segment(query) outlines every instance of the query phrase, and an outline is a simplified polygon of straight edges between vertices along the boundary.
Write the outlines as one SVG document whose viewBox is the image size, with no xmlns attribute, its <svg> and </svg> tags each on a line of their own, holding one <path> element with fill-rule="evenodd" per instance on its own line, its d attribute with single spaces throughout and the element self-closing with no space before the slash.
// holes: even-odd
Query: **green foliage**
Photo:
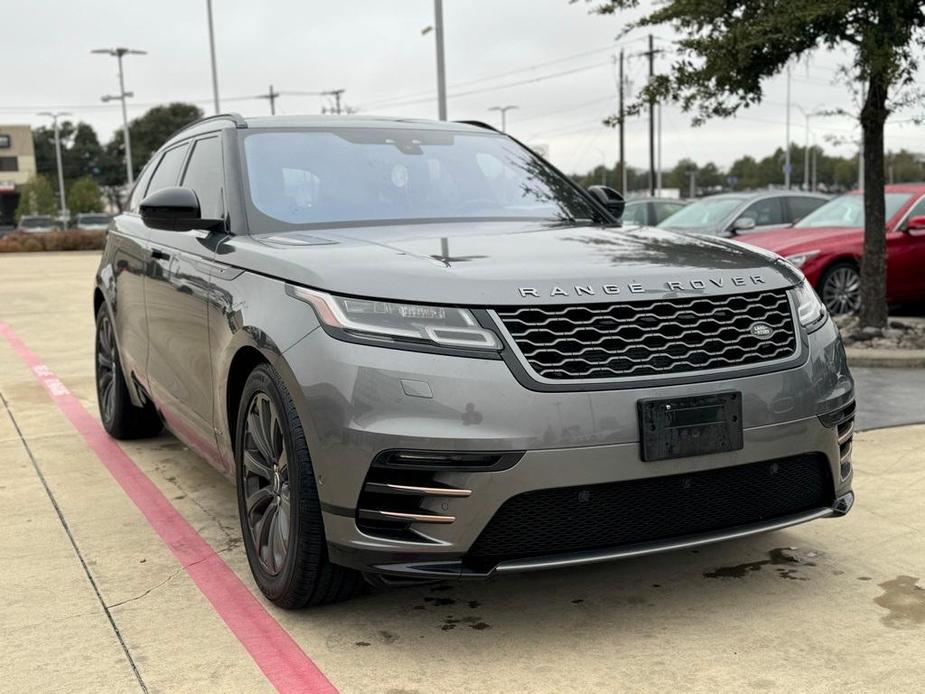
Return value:
<svg viewBox="0 0 925 694">
<path fill-rule="evenodd" d="M 136 175 L 159 147 L 176 132 L 183 127 L 203 117 L 203 111 L 195 105 L 178 102 L 152 108 L 140 117 L 131 121 L 129 125 L 131 141 L 133 168 Z M 121 129 L 114 134 L 113 140 L 106 146 L 107 154 L 122 165 L 121 179 L 124 183 L 124 135 Z"/>
<path fill-rule="evenodd" d="M 89 250 L 99 250 L 105 247 L 106 231 L 76 230 L 57 231 L 38 234 L 22 233 L 13 233 L 0 238 L 0 253 L 54 251 Z"/>
<path fill-rule="evenodd" d="M 17 222 L 23 215 L 55 215 L 59 209 L 52 186 L 47 177 L 37 174 L 21 187 L 19 202 L 15 214 Z"/>
<path fill-rule="evenodd" d="M 81 176 L 71 185 L 67 193 L 67 206 L 70 214 L 74 215 L 84 213 L 103 212 L 102 192 L 98 184 L 89 176 Z"/>
</svg>

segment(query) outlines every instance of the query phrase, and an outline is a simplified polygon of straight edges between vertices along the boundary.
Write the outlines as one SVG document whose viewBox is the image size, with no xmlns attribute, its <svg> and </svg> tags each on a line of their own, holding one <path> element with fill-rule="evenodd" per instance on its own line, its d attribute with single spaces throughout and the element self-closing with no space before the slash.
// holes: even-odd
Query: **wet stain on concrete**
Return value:
<svg viewBox="0 0 925 694">
<path fill-rule="evenodd" d="M 925 588 L 917 585 L 919 578 L 905 575 L 900 575 L 894 579 L 878 584 L 884 593 L 873 600 L 881 608 L 888 610 L 888 614 L 881 617 L 881 622 L 888 627 L 898 629 L 904 629 L 913 628 L 925 625 Z"/>
<path fill-rule="evenodd" d="M 467 606 L 471 609 L 476 609 L 481 606 L 480 602 L 476 600 L 471 600 L 467 602 Z"/>
<path fill-rule="evenodd" d="M 857 579 L 857 580 L 862 581 L 868 581 L 872 580 L 871 577 L 867 576 L 859 576 Z"/>
<path fill-rule="evenodd" d="M 440 584 L 430 588 L 430 592 L 443 592 L 452 590 L 453 586 L 446 584 Z"/>
<path fill-rule="evenodd" d="M 571 603 L 574 604 L 582 604 L 584 601 L 584 599 L 582 599 L 578 598 L 580 599 L 575 599 L 571 600 Z"/>
<path fill-rule="evenodd" d="M 449 614 L 444 620 L 440 628 L 444 631 L 449 631 L 454 629 L 459 625 L 468 625 L 471 629 L 482 630 L 491 628 L 489 624 L 485 623 L 479 616 L 467 616 L 459 618 Z"/>
<path fill-rule="evenodd" d="M 794 554 L 794 548 L 776 548 L 769 551 L 767 559 L 750 562 L 727 567 L 720 567 L 712 571 L 703 572 L 703 576 L 709 578 L 741 578 L 752 572 L 760 571 L 764 566 L 781 566 L 790 568 L 778 568 L 777 572 L 780 578 L 792 580 L 809 580 L 796 573 L 798 567 L 811 567 L 816 566 L 815 562 L 806 560 Z M 810 552 L 807 556 L 818 557 L 818 552 Z"/>
<path fill-rule="evenodd" d="M 484 622 L 477 622 L 470 625 L 471 629 L 480 630 L 490 629 L 491 627 L 490 625 Z"/>
<path fill-rule="evenodd" d="M 369 642 L 363 641 L 357 641 L 356 643 L 355 641 L 355 646 L 362 647 L 367 647 L 371 645 Z"/>
<path fill-rule="evenodd" d="M 398 640 L 398 636 L 389 631 L 385 630 L 379 630 L 378 633 L 379 638 L 386 644 L 391 644 Z"/>
</svg>

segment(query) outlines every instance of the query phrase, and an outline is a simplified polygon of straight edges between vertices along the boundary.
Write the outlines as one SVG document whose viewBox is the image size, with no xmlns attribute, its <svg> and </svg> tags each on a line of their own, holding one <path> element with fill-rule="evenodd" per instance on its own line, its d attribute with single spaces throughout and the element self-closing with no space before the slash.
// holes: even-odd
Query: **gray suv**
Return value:
<svg viewBox="0 0 925 694">
<path fill-rule="evenodd" d="M 727 193 L 701 198 L 672 214 L 660 223 L 659 227 L 675 231 L 727 237 L 759 231 L 790 226 L 817 209 L 830 200 L 828 196 L 813 193 L 762 191 Z"/>
<path fill-rule="evenodd" d="M 165 426 L 235 482 L 245 550 L 258 587 L 276 604 L 290 608 L 345 599 L 369 582 L 472 578 L 636 556 L 758 533 L 847 512 L 853 503 L 851 457 L 854 388 L 837 330 L 798 270 L 775 255 L 728 242 L 642 227 L 619 228 L 620 198 L 610 189 L 583 190 L 524 146 L 483 124 L 359 118 L 218 116 L 191 125 L 167 141 L 140 174 L 126 211 L 113 221 L 96 279 L 96 371 L 100 414 L 107 431 L 116 438 L 152 436 Z"/>
</svg>

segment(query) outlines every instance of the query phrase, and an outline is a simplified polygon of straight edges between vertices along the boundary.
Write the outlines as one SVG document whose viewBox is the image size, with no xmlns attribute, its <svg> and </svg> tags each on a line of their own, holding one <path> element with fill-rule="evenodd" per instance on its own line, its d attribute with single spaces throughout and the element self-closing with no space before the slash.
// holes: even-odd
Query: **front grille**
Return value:
<svg viewBox="0 0 925 694">
<path fill-rule="evenodd" d="M 828 506 L 834 502 L 834 490 L 827 458 L 820 453 L 799 456 L 686 474 L 657 477 L 580 487 L 568 487 L 525 492 L 506 501 L 478 537 L 466 557 L 467 566 L 484 572 L 504 560 L 617 547 L 637 543 L 663 540 L 735 527 Z"/>
<path fill-rule="evenodd" d="M 563 306 L 544 306 L 498 309 L 497 314 L 532 369 L 542 377 L 550 379 L 603 379 L 633 376 L 660 375 L 757 364 L 792 356 L 796 349 L 796 335 L 786 289 L 729 296 Z M 760 337 L 752 333 L 755 323 L 766 323 L 771 332 Z"/>
</svg>

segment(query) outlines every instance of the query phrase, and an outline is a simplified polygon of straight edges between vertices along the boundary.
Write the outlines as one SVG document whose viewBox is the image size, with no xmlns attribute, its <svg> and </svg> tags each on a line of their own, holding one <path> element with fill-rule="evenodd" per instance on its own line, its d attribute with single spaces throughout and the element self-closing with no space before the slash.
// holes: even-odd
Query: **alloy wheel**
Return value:
<svg viewBox="0 0 925 694">
<path fill-rule="evenodd" d="M 105 421 L 111 421 L 115 404 L 115 384 L 116 350 L 113 327 L 109 317 L 104 314 L 99 321 L 96 342 L 96 365 L 97 395 L 102 416 Z"/>
<path fill-rule="evenodd" d="M 835 268 L 828 275 L 822 289 L 822 299 L 829 312 L 834 315 L 846 314 L 856 312 L 860 306 L 860 278 L 858 272 L 852 267 L 843 266 Z"/>
<path fill-rule="evenodd" d="M 290 491 L 288 457 L 278 412 L 268 395 L 258 391 L 250 401 L 244 425 L 242 459 L 242 488 L 244 493 L 246 522 L 260 566 L 270 575 L 277 575 L 284 567 L 289 548 L 290 534 Z"/>
</svg>

